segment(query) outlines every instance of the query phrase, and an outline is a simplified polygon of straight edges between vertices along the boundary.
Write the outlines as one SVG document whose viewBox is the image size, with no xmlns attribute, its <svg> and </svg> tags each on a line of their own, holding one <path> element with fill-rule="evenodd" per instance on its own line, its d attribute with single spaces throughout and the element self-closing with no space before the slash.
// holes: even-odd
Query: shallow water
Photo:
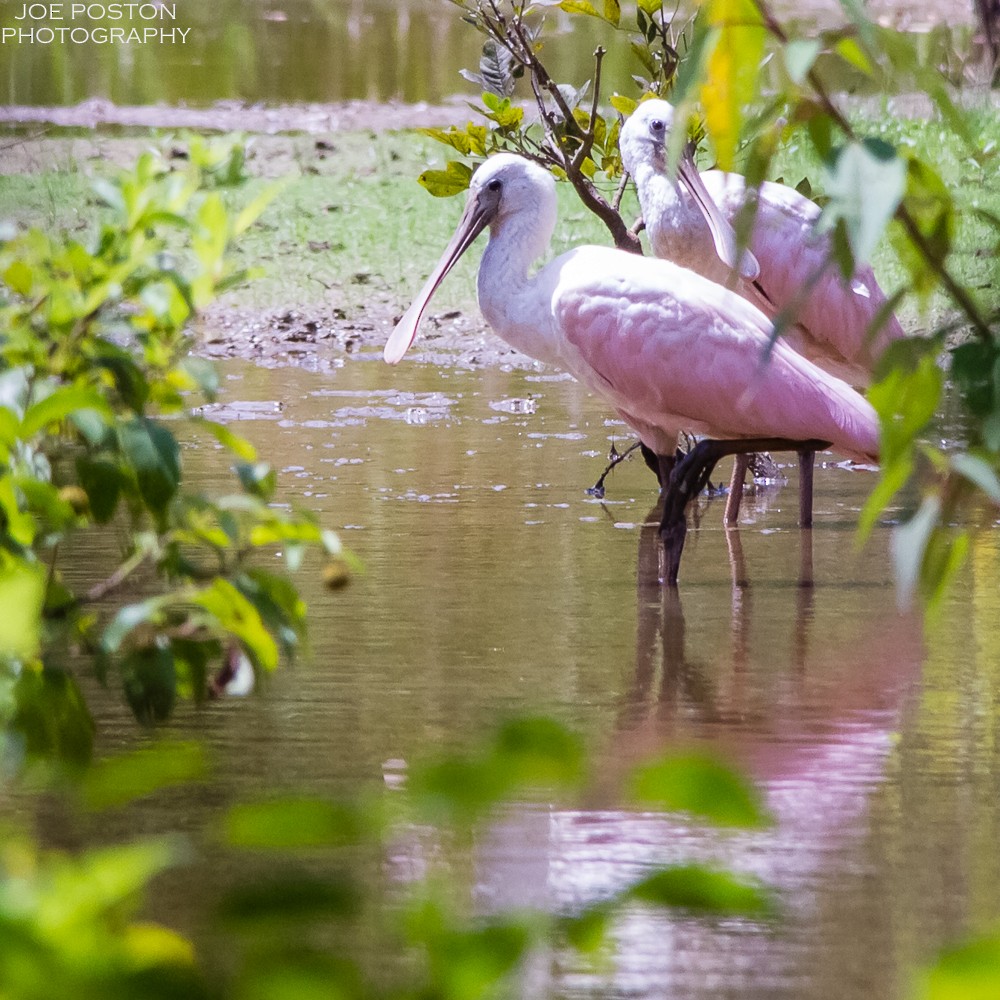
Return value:
<svg viewBox="0 0 1000 1000">
<path fill-rule="evenodd" d="M 281 672 L 252 698 L 181 708 L 169 730 L 206 740 L 215 766 L 214 780 L 141 803 L 118 819 L 100 818 L 101 835 L 183 827 L 199 832 L 223 804 L 272 788 L 351 794 L 396 782 L 408 762 L 446 746 L 471 746 L 499 717 L 549 713 L 583 734 L 596 752 L 602 781 L 584 809 L 513 806 L 478 839 L 472 864 L 475 900 L 482 909 L 529 905 L 553 909 L 601 898 L 656 863 L 711 859 L 763 878 L 779 895 L 784 913 L 776 925 L 672 917 L 635 909 L 617 923 L 617 954 L 607 972 L 587 971 L 565 955 L 540 955 L 526 971 L 521 996 L 870 998 L 900 996 L 911 968 L 954 935 L 1000 916 L 997 851 L 1000 657 L 997 537 L 983 536 L 938 630 L 923 639 L 917 622 L 896 612 L 884 523 L 858 552 L 853 529 L 873 475 L 832 465 L 816 471 L 816 528 L 797 530 L 795 481 L 747 499 L 739 531 L 722 530 L 722 500 L 701 502 L 688 542 L 678 594 L 659 586 L 655 532 L 644 526 L 653 504 L 652 478 L 637 459 L 613 473 L 604 503 L 587 496 L 611 442 L 627 443 L 626 431 L 573 381 L 547 371 L 463 369 L 409 361 L 391 370 L 374 356 L 318 358 L 317 370 L 227 365 L 223 417 L 279 462 L 284 500 L 316 510 L 365 563 L 365 574 L 334 594 L 306 574 L 314 651 L 310 662 Z M 763 786 L 777 825 L 764 833 L 725 835 L 665 816 L 620 809 L 614 788 L 627 766 L 666 748 L 703 741 L 739 762 Z M 187 927 L 233 874 L 209 846 L 202 862 L 157 886 L 155 913 Z M 97 696 L 102 752 L 136 742 L 136 728 L 113 695 Z M 387 862 L 404 877 L 449 848 L 414 839 L 397 845 Z M 215 447 L 193 441 L 184 455 L 197 478 L 214 485 L 220 474 Z"/>
</svg>

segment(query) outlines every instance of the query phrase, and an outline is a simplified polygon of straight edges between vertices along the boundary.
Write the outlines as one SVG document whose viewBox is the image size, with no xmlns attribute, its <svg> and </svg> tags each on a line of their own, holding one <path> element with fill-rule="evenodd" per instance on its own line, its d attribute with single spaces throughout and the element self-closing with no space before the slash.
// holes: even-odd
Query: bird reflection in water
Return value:
<svg viewBox="0 0 1000 1000">
<path fill-rule="evenodd" d="M 814 957 L 830 945 L 821 928 L 821 908 L 861 864 L 870 798 L 883 781 L 893 739 L 922 659 L 918 628 L 906 618 L 871 621 L 846 630 L 846 649 L 811 642 L 818 596 L 812 582 L 812 538 L 804 532 L 797 586 L 753 584 L 737 529 L 727 531 L 732 577 L 729 659 L 723 665 L 690 649 L 706 628 L 696 617 L 690 633 L 679 590 L 661 587 L 662 557 L 656 508 L 639 533 L 635 663 L 600 760 L 598 783 L 584 809 L 514 806 L 484 836 L 477 853 L 477 901 L 486 909 L 530 906 L 563 912 L 610 896 L 655 866 L 699 861 L 761 878 L 778 895 L 784 917 L 771 927 L 744 920 L 716 921 L 637 908 L 624 912 L 615 923 L 613 969 L 605 974 L 566 972 L 567 956 L 540 956 L 526 972 L 525 992 L 543 996 L 570 986 L 578 995 L 681 996 L 801 997 Z M 620 787 L 631 767 L 659 753 L 694 747 L 733 761 L 756 781 L 776 822 L 764 831 L 721 831 L 681 816 L 621 807 Z M 856 970 L 858 996 L 887 995 L 885 963 L 873 959 L 867 968 Z M 787 655 L 769 638 L 761 651 L 762 608 L 773 614 L 787 608 Z M 866 935 L 861 924 L 843 934 Z"/>
</svg>

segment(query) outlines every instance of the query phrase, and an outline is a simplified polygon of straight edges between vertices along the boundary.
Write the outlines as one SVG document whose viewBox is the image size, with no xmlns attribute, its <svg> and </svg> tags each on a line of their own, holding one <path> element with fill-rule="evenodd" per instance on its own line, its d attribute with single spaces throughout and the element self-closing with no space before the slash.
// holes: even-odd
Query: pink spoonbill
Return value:
<svg viewBox="0 0 1000 1000">
<path fill-rule="evenodd" d="M 472 177 L 466 208 L 452 239 L 429 278 L 389 337 L 383 353 L 388 364 L 398 363 L 412 344 L 428 302 L 453 265 L 486 227 L 491 231 L 478 271 L 478 299 L 483 314 L 493 330 L 509 344 L 540 361 L 565 369 L 619 412 L 658 460 L 670 483 L 661 530 L 668 551 L 667 580 L 675 584 L 685 534 L 684 504 L 699 491 L 721 455 L 760 450 L 797 450 L 829 446 L 848 457 L 866 461 L 878 460 L 878 423 L 873 409 L 861 395 L 782 343 L 776 343 L 768 363 L 762 363 L 772 324 L 754 305 L 720 285 L 668 261 L 638 256 L 608 247 L 584 246 L 566 252 L 532 274 L 532 264 L 548 250 L 558 210 L 554 178 L 542 167 L 514 154 L 497 154 L 480 166 Z M 678 435 L 683 430 L 707 437 L 673 469 Z"/>
<path fill-rule="evenodd" d="M 623 126 L 619 142 L 624 165 L 635 181 L 646 228 L 654 254 L 693 270 L 738 292 L 773 320 L 780 312 L 795 319 L 782 330 L 786 344 L 821 368 L 859 388 L 868 384 L 875 361 L 890 342 L 905 336 L 869 266 L 859 266 L 848 281 L 834 262 L 830 237 L 816 230 L 821 208 L 797 191 L 773 181 L 751 188 L 742 175 L 715 170 L 698 173 L 690 145 L 682 151 L 674 175 L 667 171 L 667 148 L 674 121 L 674 109 L 667 101 L 656 99 L 642 102 Z M 734 230 L 749 201 L 755 201 L 747 248 L 741 253 Z M 737 464 L 726 522 L 735 522 L 745 468 Z"/>
</svg>

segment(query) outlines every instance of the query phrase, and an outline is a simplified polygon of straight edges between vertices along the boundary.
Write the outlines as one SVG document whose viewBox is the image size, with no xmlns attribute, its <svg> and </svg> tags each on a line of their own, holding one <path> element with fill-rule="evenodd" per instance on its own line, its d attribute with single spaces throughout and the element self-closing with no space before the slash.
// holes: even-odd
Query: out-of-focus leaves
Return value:
<svg viewBox="0 0 1000 1000">
<path fill-rule="evenodd" d="M 912 288 L 925 302 L 939 284 L 940 277 L 934 262 L 942 263 L 946 260 L 952 248 L 957 221 L 952 195 L 941 178 L 929 165 L 911 156 L 907 161 L 906 190 L 903 205 L 918 230 L 925 245 L 931 252 L 932 260 L 914 246 L 911 237 L 901 228 L 890 229 L 893 246 L 906 268 Z"/>
<path fill-rule="evenodd" d="M 236 466 L 236 471 L 243 488 L 249 493 L 265 501 L 270 501 L 273 496 L 277 481 L 276 472 L 266 463 L 241 463 Z"/>
<path fill-rule="evenodd" d="M 1000 505 L 1000 477 L 996 468 L 987 461 L 984 457 L 970 452 L 961 452 L 950 457 L 951 468 L 959 475 L 963 477 L 976 486 L 990 500 L 994 503 Z"/>
<path fill-rule="evenodd" d="M 0 608 L 4 608 L 0 620 L 0 657 L 19 659 L 30 659 L 39 653 L 41 616 L 45 593 L 45 574 L 42 567 L 26 563 L 10 564 L 0 570 Z"/>
<path fill-rule="evenodd" d="M 515 969 L 527 953 L 536 932 L 534 924 L 527 919 L 511 917 L 479 921 L 473 925 L 459 923 L 431 900 L 417 904 L 408 916 L 407 926 L 413 943 L 422 947 L 426 953 L 428 982 L 421 995 L 439 997 L 443 1000 L 472 1000 L 494 994 L 499 983 Z"/>
<path fill-rule="evenodd" d="M 509 721 L 499 728 L 493 740 L 478 754 L 454 754 L 414 768 L 409 785 L 414 804 L 421 813 L 439 822 L 467 824 L 486 814 L 506 797 L 539 789 L 569 789 L 577 787 L 583 779 L 585 769 L 582 746 L 577 738 L 554 720 L 543 718 L 523 718 Z"/>
<path fill-rule="evenodd" d="M 206 771 L 205 755 L 201 744 L 189 741 L 165 740 L 153 746 L 130 753 L 104 759 L 97 763 L 89 770 L 82 787 L 83 799 L 90 809 L 100 809 L 119 806 L 146 796 L 164 787 L 196 781 L 204 778 Z"/>
<path fill-rule="evenodd" d="M 370 988 L 366 985 L 356 964 L 352 961 L 315 950 L 301 947 L 275 954 L 264 948 L 249 956 L 246 966 L 242 971 L 235 988 L 240 1000 L 355 1000 L 368 994 Z"/>
<path fill-rule="evenodd" d="M 638 804 L 673 811 L 681 811 L 721 826 L 756 827 L 767 825 L 770 820 L 759 793 L 751 783 L 721 762 L 710 756 L 692 753 L 672 755 L 642 766 L 634 773 L 631 783 L 631 798 Z"/>
<path fill-rule="evenodd" d="M 146 418 L 137 418 L 120 425 L 119 434 L 122 451 L 126 455 L 135 474 L 141 495 L 152 511 L 161 516 L 176 493 L 180 480 L 180 457 L 178 444 L 172 433 L 161 424 Z"/>
<path fill-rule="evenodd" d="M 935 495 L 924 497 L 918 510 L 906 523 L 895 528 L 892 538 L 892 552 L 896 575 L 898 602 L 904 610 L 910 606 L 918 588 L 927 548 L 938 519 L 941 507 L 940 498 Z"/>
<path fill-rule="evenodd" d="M 607 903 L 593 905 L 585 909 L 582 913 L 561 919 L 558 924 L 559 929 L 570 945 L 583 954 L 592 954 L 604 948 L 607 943 L 607 932 L 614 915 L 614 907 Z"/>
<path fill-rule="evenodd" d="M 14 686 L 15 711 L 9 725 L 10 731 L 19 735 L 23 742 L 23 751 L 29 759 L 65 764 L 80 769 L 91 761 L 95 727 L 82 694 L 74 678 L 64 671 L 50 668 L 33 669 L 23 668 Z"/>
<path fill-rule="evenodd" d="M 121 666 L 125 696 L 137 720 L 145 725 L 163 721 L 171 714 L 176 698 L 176 676 L 173 659 L 169 650 L 160 646 L 146 646 L 129 652 L 123 659 Z"/>
<path fill-rule="evenodd" d="M 558 7 L 570 13 L 579 13 L 600 18 L 615 26 L 619 23 L 621 11 L 618 0 L 596 0 L 592 3 L 587 0 L 560 0 Z"/>
<path fill-rule="evenodd" d="M 287 850 L 335 847 L 359 843 L 364 836 L 372 831 L 376 818 L 352 805 L 313 798 L 288 797 L 269 801 L 240 804 L 231 808 L 224 820 L 224 837 L 231 846 L 253 849 Z"/>
<path fill-rule="evenodd" d="M 80 484 L 87 495 L 91 513 L 98 524 L 106 524 L 113 516 L 118 504 L 126 479 L 118 464 L 106 458 L 94 458 L 84 455 L 78 458 L 76 465 Z"/>
<path fill-rule="evenodd" d="M 797 85 L 801 85 L 812 68 L 822 48 L 821 42 L 816 39 L 803 39 L 790 41 L 782 50 L 785 67 L 790 79 Z"/>
<path fill-rule="evenodd" d="M 29 438 L 50 425 L 66 420 L 74 411 L 82 409 L 92 410 L 106 415 L 110 413 L 107 403 L 97 391 L 85 386 L 65 386 L 55 390 L 29 407 L 24 416 L 20 433 L 22 437 Z"/>
<path fill-rule="evenodd" d="M 192 598 L 192 603 L 202 608 L 212 616 L 221 630 L 237 638 L 256 666 L 266 671 L 272 671 L 277 668 L 279 656 L 275 640 L 265 627 L 258 610 L 235 586 L 225 579 L 219 578 Z"/>
<path fill-rule="evenodd" d="M 625 894 L 626 898 L 658 906 L 684 909 L 698 913 L 766 918 L 774 914 L 775 904 L 769 893 L 755 880 L 743 879 L 731 873 L 694 864 L 662 869 L 636 883 Z"/>
<path fill-rule="evenodd" d="M 571 788 L 578 785 L 584 775 L 584 753 L 582 744 L 577 736 L 555 721 L 545 717 L 527 717 L 508 721 L 499 728 L 495 741 L 493 754 L 498 766 L 502 768 L 511 784 L 524 787 L 538 786 Z"/>
<path fill-rule="evenodd" d="M 360 889 L 347 875 L 334 879 L 323 879 L 299 873 L 288 873 L 283 875 L 277 874 L 228 890 L 218 908 L 218 914 L 228 925 L 259 928 L 263 925 L 269 925 L 286 934 L 290 927 L 321 920 L 354 918 L 359 912 L 363 901 Z"/>
<path fill-rule="evenodd" d="M 701 98 L 705 113 L 705 125 L 714 145 L 720 168 L 732 171 L 742 130 L 744 109 L 754 102 L 759 82 L 759 67 L 764 51 L 765 31 L 756 5 L 750 0 L 708 0 L 706 7 L 707 19 L 716 36 L 708 58 L 706 79 L 701 88 Z"/>
<path fill-rule="evenodd" d="M 911 994 L 912 1000 L 993 1000 L 1000 995 L 1000 935 L 995 934 L 974 938 L 944 950 L 933 965 L 918 979 Z"/>
<path fill-rule="evenodd" d="M 244 462 L 249 464 L 256 463 L 257 453 L 253 445 L 243 437 L 235 433 L 227 425 L 209 420 L 200 420 L 197 425 L 208 432 L 223 446 Z"/>
</svg>

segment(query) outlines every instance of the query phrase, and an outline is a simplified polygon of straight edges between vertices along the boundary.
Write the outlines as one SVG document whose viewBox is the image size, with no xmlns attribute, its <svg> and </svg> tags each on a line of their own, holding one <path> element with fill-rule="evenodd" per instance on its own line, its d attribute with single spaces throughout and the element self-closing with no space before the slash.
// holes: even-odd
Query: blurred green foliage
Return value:
<svg viewBox="0 0 1000 1000">
<path fill-rule="evenodd" d="M 238 855 L 269 858 L 262 875 L 233 883 L 208 915 L 213 940 L 227 953 L 225 963 L 200 961 L 191 941 L 164 926 L 141 920 L 144 896 L 161 874 L 197 858 L 197 836 L 153 839 L 73 853 L 40 850 L 21 831 L 9 834 L 0 853 L 0 979 L 5 999 L 24 1000 L 56 996 L 163 1000 L 327 997 L 368 998 L 438 997 L 459 1000 L 517 994 L 519 970 L 532 952 L 554 950 L 585 964 L 610 953 L 616 917 L 635 907 L 680 909 L 687 915 L 771 922 L 782 916 L 771 893 L 757 881 L 695 863 L 649 868 L 607 896 L 566 911 L 477 912 L 470 904 L 475 874 L 458 875 L 443 848 L 458 836 L 473 854 L 493 823 L 541 798 L 551 808 L 570 808 L 595 782 L 591 761 L 576 736 L 548 718 L 510 719 L 475 748 L 416 764 L 404 784 L 361 799 L 342 801 L 301 796 L 265 799 L 230 806 L 205 836 Z M 181 782 L 205 777 L 205 762 L 194 744 L 166 741 L 93 765 L 76 795 L 86 809 L 116 808 Z M 677 797 L 704 821 L 722 815 L 728 825 L 761 825 L 761 814 L 747 809 L 747 787 L 725 764 L 686 753 L 648 762 L 627 786 L 648 790 L 653 774 L 658 797 L 674 782 L 685 790 Z M 414 838 L 439 847 L 419 877 L 401 880 L 385 855 Z M 384 860 L 364 870 L 382 873 L 363 882 L 351 871 L 359 850 Z M 370 938 L 365 955 L 348 945 L 352 928 Z M 620 809 L 650 809 L 647 796 L 621 802 Z M 382 909 L 374 926 L 369 910 Z"/>
<path fill-rule="evenodd" d="M 91 754 L 91 725 L 71 667 L 87 664 L 103 682 L 116 675 L 137 718 L 151 723 L 168 717 L 178 696 L 206 698 L 216 676 L 227 677 L 240 667 L 269 672 L 301 646 L 305 633 L 305 606 L 287 576 L 256 566 L 255 553 L 281 548 L 288 569 L 297 569 L 307 546 L 339 554 L 339 541 L 309 514 L 272 506 L 276 478 L 251 445 L 225 426 L 192 414 L 197 404 L 214 398 L 219 382 L 212 365 L 190 354 L 189 319 L 221 292 L 245 280 L 248 274 L 230 264 L 230 244 L 252 224 L 275 192 L 264 189 L 235 214 L 227 208 L 226 193 L 244 182 L 244 149 L 192 138 L 184 166 L 169 166 L 153 153 L 142 154 L 134 170 L 94 182 L 96 192 L 108 210 L 88 243 L 34 229 L 6 231 L 0 247 L 0 593 L 6 613 L 0 628 L 0 669 L 9 681 L 0 711 L 5 730 L 3 754 L 53 759 L 79 767 Z M 232 494 L 217 499 L 185 488 L 179 433 L 197 433 L 212 439 L 235 471 Z M 104 551 L 121 551 L 113 565 L 91 560 L 90 575 L 63 575 L 64 557 L 97 533 L 105 534 Z"/>
</svg>

